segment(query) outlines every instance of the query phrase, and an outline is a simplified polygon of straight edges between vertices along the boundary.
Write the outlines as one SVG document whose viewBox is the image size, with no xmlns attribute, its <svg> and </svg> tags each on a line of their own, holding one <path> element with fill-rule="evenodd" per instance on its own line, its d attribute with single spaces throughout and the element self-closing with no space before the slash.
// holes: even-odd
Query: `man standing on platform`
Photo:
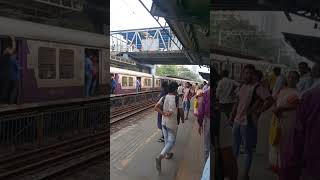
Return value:
<svg viewBox="0 0 320 180">
<path fill-rule="evenodd" d="M 239 83 L 229 78 L 229 73 L 227 70 L 223 70 L 225 71 L 222 71 L 222 77 L 223 77 L 218 83 L 217 89 L 216 91 L 216 95 L 218 99 L 220 107 L 222 112 L 224 112 L 228 119 L 229 117 L 233 107 L 233 104 L 235 101 L 233 94 L 233 93 L 238 85 L 239 87 Z"/>
<path fill-rule="evenodd" d="M 242 180 L 249 180 L 249 173 L 251 166 L 253 155 L 253 150 L 255 141 L 252 135 L 253 128 L 250 124 L 252 120 L 250 116 L 255 113 L 259 113 L 263 112 L 272 106 L 273 102 L 272 97 L 269 92 L 261 86 L 256 83 L 253 78 L 254 74 L 256 71 L 253 65 L 249 64 L 244 67 L 244 77 L 245 83 L 239 88 L 238 95 L 238 102 L 234 105 L 232 113 L 230 117 L 230 121 L 233 122 L 232 136 L 233 142 L 233 151 L 236 158 L 238 157 L 239 153 L 240 146 L 242 141 L 244 141 L 246 154 L 244 172 L 242 176 Z M 263 101 L 263 105 L 255 109 L 250 107 L 251 102 L 254 96 L 255 97 L 259 98 Z"/>
<path fill-rule="evenodd" d="M 275 67 L 273 71 L 276 76 L 276 80 L 274 86 L 272 90 L 272 95 L 274 98 L 285 85 L 285 77 L 283 77 L 283 75 L 281 73 L 281 68 L 277 67 Z"/>
<path fill-rule="evenodd" d="M 309 89 L 312 85 L 312 79 L 308 64 L 305 62 L 301 62 L 301 64 L 300 62 L 298 66 L 299 68 L 300 76 L 301 76 L 298 85 L 297 83 L 297 88 L 299 92 L 299 93 L 303 93 L 305 90 Z"/>
</svg>

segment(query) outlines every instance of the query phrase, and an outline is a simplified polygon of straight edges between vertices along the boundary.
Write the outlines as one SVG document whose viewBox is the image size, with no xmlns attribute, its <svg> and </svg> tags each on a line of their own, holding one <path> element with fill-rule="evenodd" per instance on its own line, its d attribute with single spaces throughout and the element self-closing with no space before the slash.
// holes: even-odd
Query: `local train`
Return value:
<svg viewBox="0 0 320 180">
<path fill-rule="evenodd" d="M 224 56 L 214 55 L 213 65 L 217 73 L 220 75 L 223 70 L 228 70 L 230 78 L 235 79 L 233 80 L 241 81 L 242 79 L 242 75 L 243 69 L 245 65 L 250 64 L 254 65 L 256 69 L 262 71 L 265 75 L 272 71 L 273 67 L 277 67 L 281 68 L 283 74 L 285 74 L 289 71 L 289 67 L 286 66 L 281 64 L 277 64 L 271 63 L 261 60 L 253 60 L 242 58 L 230 57 Z"/>
<path fill-rule="evenodd" d="M 104 35 L 68 29 L 59 27 L 12 19 L 8 18 L 0 17 L 1 26 L 0 27 L 0 49 L 2 53 L 8 42 L 8 35 L 12 35 L 16 37 L 17 49 L 17 61 L 20 68 L 19 73 L 19 81 L 17 99 L 17 104 L 75 98 L 85 97 L 85 72 L 84 68 L 85 58 L 89 53 L 97 57 L 97 84 L 93 92 L 96 95 L 106 95 L 109 84 L 109 51 L 108 38 Z"/>
<path fill-rule="evenodd" d="M 179 78 L 169 77 L 165 77 L 157 76 L 145 73 L 139 72 L 123 69 L 112 67 L 110 67 L 110 74 L 114 76 L 116 83 L 116 87 L 114 95 L 115 94 L 121 94 L 132 93 L 137 92 L 136 80 L 137 81 L 138 79 L 141 85 L 141 92 L 148 91 L 160 90 L 161 88 L 161 83 L 165 81 L 169 82 L 173 81 L 175 82 L 185 84 L 183 83 L 189 82 L 193 84 L 197 83 L 195 81 Z"/>
</svg>

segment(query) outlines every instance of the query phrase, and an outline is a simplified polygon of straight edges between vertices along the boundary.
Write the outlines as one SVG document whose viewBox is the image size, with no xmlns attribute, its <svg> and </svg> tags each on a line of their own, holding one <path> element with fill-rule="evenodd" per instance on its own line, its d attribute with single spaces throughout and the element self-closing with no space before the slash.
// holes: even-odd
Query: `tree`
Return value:
<svg viewBox="0 0 320 180">
<path fill-rule="evenodd" d="M 177 70 L 176 66 L 170 65 L 160 65 L 162 66 L 157 66 L 156 71 L 156 75 L 161 76 L 177 76 L 178 72 L 177 74 Z"/>
<path fill-rule="evenodd" d="M 201 80 L 198 74 L 197 74 L 193 72 L 187 68 L 183 67 L 177 68 L 177 66 L 175 65 L 160 65 L 162 66 L 157 66 L 156 71 L 156 75 L 161 76 L 175 76 L 200 82 Z"/>
<path fill-rule="evenodd" d="M 284 44 L 278 39 L 272 39 L 266 36 L 264 32 L 259 31 L 257 27 L 253 25 L 247 20 L 242 19 L 238 16 L 227 14 L 211 14 L 211 19 L 213 20 L 211 24 L 210 30 L 211 36 L 211 40 L 214 44 L 218 44 L 221 46 L 228 47 L 236 50 L 240 50 L 242 53 L 246 53 L 252 55 L 265 58 L 269 60 L 276 60 L 278 55 L 279 48 L 283 48 Z M 244 34 L 249 31 L 250 33 L 246 35 L 237 35 L 237 33 L 232 35 L 228 35 L 229 31 L 236 32 L 241 32 L 238 34 Z M 219 19 L 223 19 L 223 21 L 217 20 Z"/>
</svg>

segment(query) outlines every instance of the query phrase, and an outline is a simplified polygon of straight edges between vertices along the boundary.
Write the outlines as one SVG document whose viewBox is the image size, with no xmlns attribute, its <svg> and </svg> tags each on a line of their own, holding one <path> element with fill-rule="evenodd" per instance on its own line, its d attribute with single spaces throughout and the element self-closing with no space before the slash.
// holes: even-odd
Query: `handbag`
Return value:
<svg viewBox="0 0 320 180">
<path fill-rule="evenodd" d="M 273 146 L 277 146 L 279 143 L 280 138 L 281 134 L 281 130 L 280 123 L 278 117 L 274 114 L 272 115 L 271 126 L 269 132 L 269 144 Z"/>
</svg>

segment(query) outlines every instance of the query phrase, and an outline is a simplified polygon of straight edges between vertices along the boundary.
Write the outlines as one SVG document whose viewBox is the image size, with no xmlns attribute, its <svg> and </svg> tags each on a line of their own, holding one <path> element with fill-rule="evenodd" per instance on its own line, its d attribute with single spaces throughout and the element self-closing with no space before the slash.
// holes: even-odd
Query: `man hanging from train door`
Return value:
<svg viewBox="0 0 320 180">
<path fill-rule="evenodd" d="M 115 74 L 111 74 L 111 94 L 115 94 L 116 85 Z"/>
<path fill-rule="evenodd" d="M 10 62 L 12 57 L 16 51 L 16 44 L 15 37 L 11 36 L 10 38 L 11 42 L 9 42 L 8 46 L 6 47 L 0 57 L 0 104 L 9 104 L 9 103 L 10 97 L 9 99 L 10 93 L 10 66 L 11 68 Z"/>
<path fill-rule="evenodd" d="M 136 84 L 136 88 L 137 92 L 140 92 L 141 90 L 141 77 L 137 77 Z"/>
<path fill-rule="evenodd" d="M 85 94 L 88 98 L 90 95 L 90 89 L 92 82 L 92 73 L 93 67 L 91 59 L 92 58 L 92 54 L 91 54 L 92 52 L 88 49 L 86 49 L 85 52 Z"/>
<path fill-rule="evenodd" d="M 244 67 L 244 78 L 245 82 L 239 89 L 237 94 L 238 100 L 234 107 L 229 119 L 233 124 L 232 134 L 233 138 L 233 149 L 235 157 L 237 158 L 239 154 L 240 146 L 242 141 L 244 141 L 246 154 L 244 172 L 242 175 L 242 180 L 249 180 L 249 172 L 251 167 L 253 156 L 253 151 L 255 140 L 252 136 L 253 129 L 251 125 L 253 120 L 253 114 L 263 112 L 272 106 L 273 102 L 273 99 L 269 91 L 265 89 L 260 85 L 254 81 L 254 76 L 256 72 L 254 65 L 249 64 Z M 258 107 L 251 107 L 253 97 L 258 97 L 263 101 L 263 105 Z"/>
</svg>

